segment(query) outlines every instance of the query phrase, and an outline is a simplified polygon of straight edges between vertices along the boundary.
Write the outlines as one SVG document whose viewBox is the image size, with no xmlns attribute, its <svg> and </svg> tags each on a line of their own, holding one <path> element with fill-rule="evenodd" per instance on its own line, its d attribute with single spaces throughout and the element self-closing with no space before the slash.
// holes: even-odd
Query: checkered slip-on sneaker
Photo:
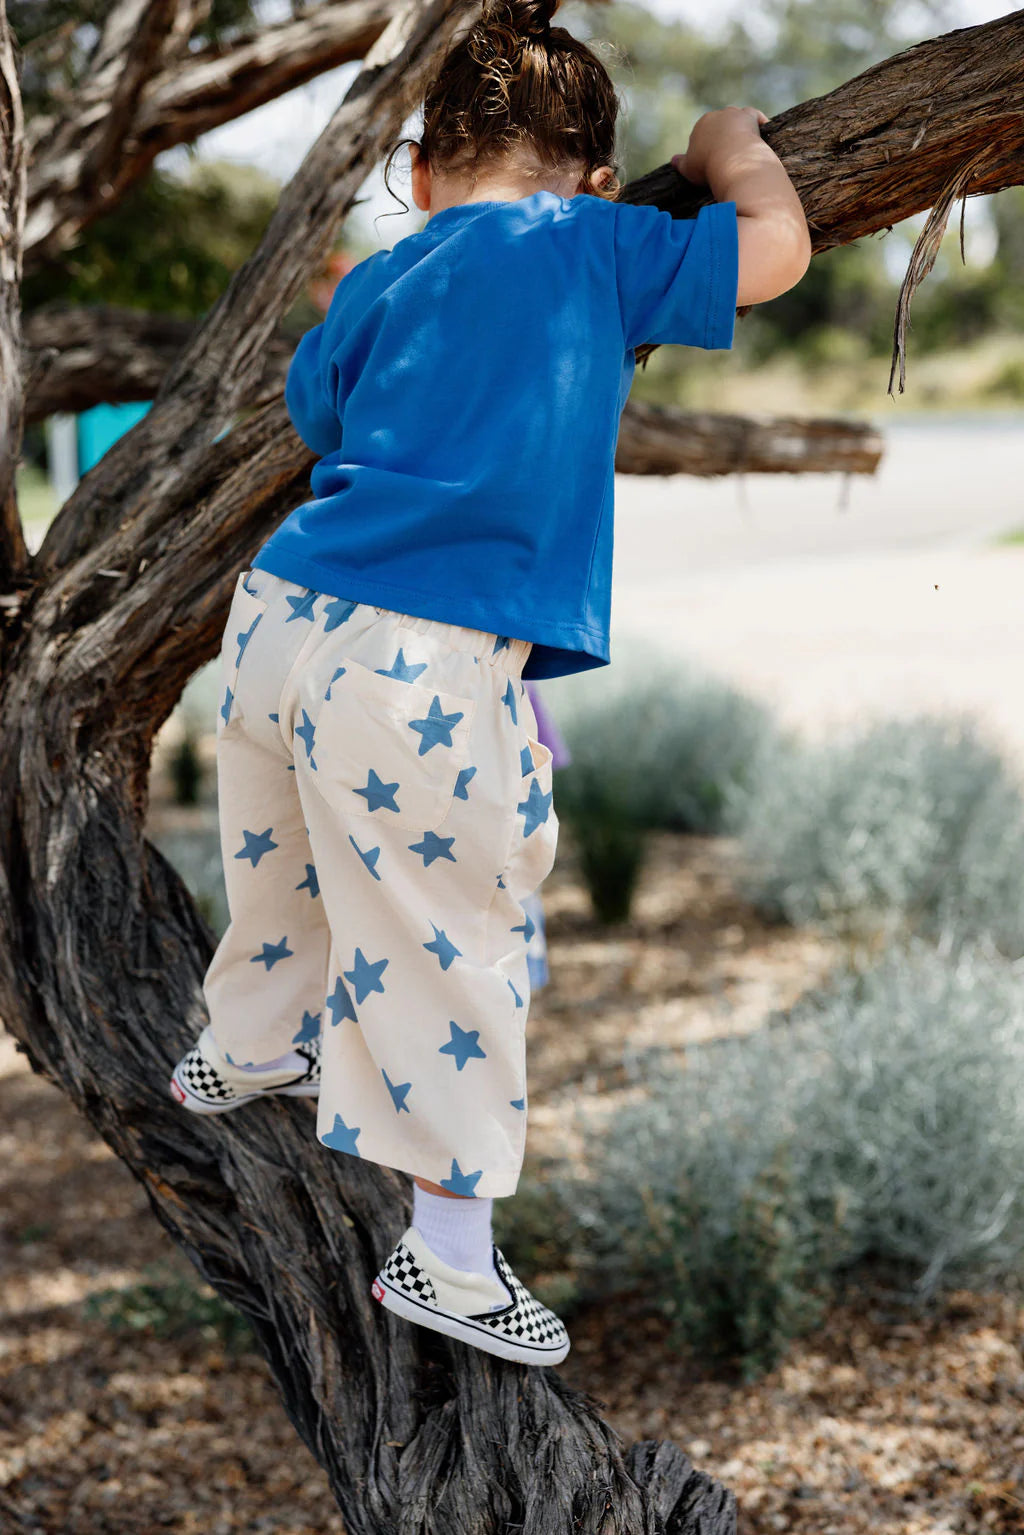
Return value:
<svg viewBox="0 0 1024 1535">
<path fill-rule="evenodd" d="M 494 1265 L 500 1280 L 454 1269 L 433 1254 L 415 1227 L 409 1227 L 373 1283 L 372 1294 L 384 1307 L 404 1318 L 508 1360 L 529 1365 L 558 1365 L 569 1352 L 570 1342 L 562 1320 L 536 1300 L 514 1274 L 499 1249 L 494 1247 Z"/>
<path fill-rule="evenodd" d="M 194 1046 L 176 1065 L 169 1084 L 171 1096 L 186 1110 L 202 1114 L 226 1112 L 263 1097 L 277 1095 L 307 1097 L 315 1097 L 320 1093 L 320 1038 L 295 1046 L 295 1052 L 309 1063 L 300 1073 L 291 1068 L 260 1072 L 241 1070 L 229 1062 L 214 1042 L 211 1029 L 207 1026 Z"/>
</svg>

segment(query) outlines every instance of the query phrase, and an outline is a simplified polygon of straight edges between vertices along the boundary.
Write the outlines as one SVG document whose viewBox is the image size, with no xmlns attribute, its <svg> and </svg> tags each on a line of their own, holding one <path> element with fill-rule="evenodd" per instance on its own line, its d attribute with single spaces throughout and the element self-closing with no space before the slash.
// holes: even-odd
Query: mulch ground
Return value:
<svg viewBox="0 0 1024 1535">
<path fill-rule="evenodd" d="M 56 1090 L 33 1076 L 0 1038 L 0 1530 L 55 1535 L 240 1535 L 341 1535 L 343 1528 L 321 1471 L 297 1439 L 258 1358 L 205 1307 L 191 1269 L 151 1217 L 141 1189 Z M 672 1438 L 740 1497 L 740 1535 L 787 1531 L 818 1535 L 940 1535 L 950 1532 L 1024 1532 L 1024 1310 L 1001 1295 L 953 1294 L 927 1316 L 908 1314 L 877 1287 L 837 1307 L 775 1370 L 752 1384 L 716 1375 L 671 1347 L 662 1321 L 648 1317 L 626 1336 L 619 1307 L 595 1307 L 575 1317 L 565 1378 L 598 1398 L 623 1439 Z M 694 1041 L 754 1028 L 826 974 L 836 952 L 814 936 L 764 926 L 736 892 L 734 851 L 727 843 L 668 837 L 656 843 L 633 922 L 607 935 L 594 928 L 568 858 L 547 890 L 553 980 L 531 1017 L 531 1156 L 573 1154 L 575 1104 L 629 1092 L 622 1051 L 657 1048 L 670 1060 Z"/>
</svg>

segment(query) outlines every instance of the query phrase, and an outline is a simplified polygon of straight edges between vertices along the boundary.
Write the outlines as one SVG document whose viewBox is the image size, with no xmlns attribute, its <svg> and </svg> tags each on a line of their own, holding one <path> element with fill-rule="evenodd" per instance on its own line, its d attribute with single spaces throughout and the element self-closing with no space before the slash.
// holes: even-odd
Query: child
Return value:
<svg viewBox="0 0 1024 1535">
<path fill-rule="evenodd" d="M 524 682 L 607 664 L 616 432 L 641 342 L 730 347 L 736 307 L 771 298 L 800 279 L 811 249 L 800 204 L 780 163 L 759 138 L 759 113 L 732 108 L 702 117 L 676 167 L 719 199 L 690 221 L 614 201 L 615 90 L 596 56 L 550 20 L 556 0 L 500 0 L 446 56 L 425 97 L 423 140 L 412 148 L 412 197 L 429 216 L 424 228 L 356 266 L 339 284 L 325 320 L 300 341 L 285 393 L 295 428 L 319 458 L 311 473 L 312 499 L 292 513 L 239 578 L 225 636 L 219 746 L 220 817 L 231 921 L 205 980 L 211 1024 L 175 1070 L 171 1091 L 187 1109 L 217 1113 L 269 1095 L 317 1095 L 322 1143 L 414 1175 L 414 1220 L 384 1264 L 372 1292 L 392 1312 L 512 1361 L 554 1365 L 570 1348 L 564 1325 L 526 1291 L 491 1240 L 491 1200 L 514 1194 L 523 1157 L 527 1099 L 524 1036 L 529 997 L 526 900 L 550 870 L 557 842 L 549 750 L 541 744 Z"/>
</svg>

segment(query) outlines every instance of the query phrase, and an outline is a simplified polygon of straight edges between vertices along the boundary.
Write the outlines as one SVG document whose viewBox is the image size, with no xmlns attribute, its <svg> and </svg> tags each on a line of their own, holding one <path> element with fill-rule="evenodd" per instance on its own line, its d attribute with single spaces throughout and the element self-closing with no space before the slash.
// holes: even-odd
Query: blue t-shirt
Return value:
<svg viewBox="0 0 1024 1535">
<path fill-rule="evenodd" d="M 279 576 L 332 595 L 534 642 L 524 675 L 536 678 L 561 675 L 608 662 L 613 534 L 613 465 L 619 421 L 635 368 L 634 348 L 647 341 L 726 349 L 732 342 L 737 290 L 737 223 L 734 203 L 712 204 L 688 222 L 648 206 L 621 204 L 583 193 L 567 199 L 543 190 L 520 200 L 470 203 L 442 209 L 418 232 L 357 265 L 339 283 L 324 321 L 303 336 L 289 369 L 285 398 L 295 429 L 319 458 L 311 473 L 312 499 L 292 513 L 259 552 L 254 564 Z"/>
</svg>

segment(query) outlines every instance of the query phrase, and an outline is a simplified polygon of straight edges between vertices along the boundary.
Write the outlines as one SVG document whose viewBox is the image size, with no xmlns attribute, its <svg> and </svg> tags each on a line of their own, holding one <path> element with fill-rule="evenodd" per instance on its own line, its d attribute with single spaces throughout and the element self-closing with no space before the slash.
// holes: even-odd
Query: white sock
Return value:
<svg viewBox="0 0 1024 1535">
<path fill-rule="evenodd" d="M 435 1255 L 455 1269 L 496 1277 L 492 1252 L 492 1199 L 486 1198 L 439 1196 L 424 1190 L 414 1183 L 413 1225 Z"/>
<path fill-rule="evenodd" d="M 290 1069 L 298 1073 L 304 1072 L 310 1066 L 307 1058 L 296 1051 L 291 1051 L 273 1060 L 257 1064 L 251 1063 L 235 1068 L 250 1072 L 263 1072 Z"/>
</svg>

